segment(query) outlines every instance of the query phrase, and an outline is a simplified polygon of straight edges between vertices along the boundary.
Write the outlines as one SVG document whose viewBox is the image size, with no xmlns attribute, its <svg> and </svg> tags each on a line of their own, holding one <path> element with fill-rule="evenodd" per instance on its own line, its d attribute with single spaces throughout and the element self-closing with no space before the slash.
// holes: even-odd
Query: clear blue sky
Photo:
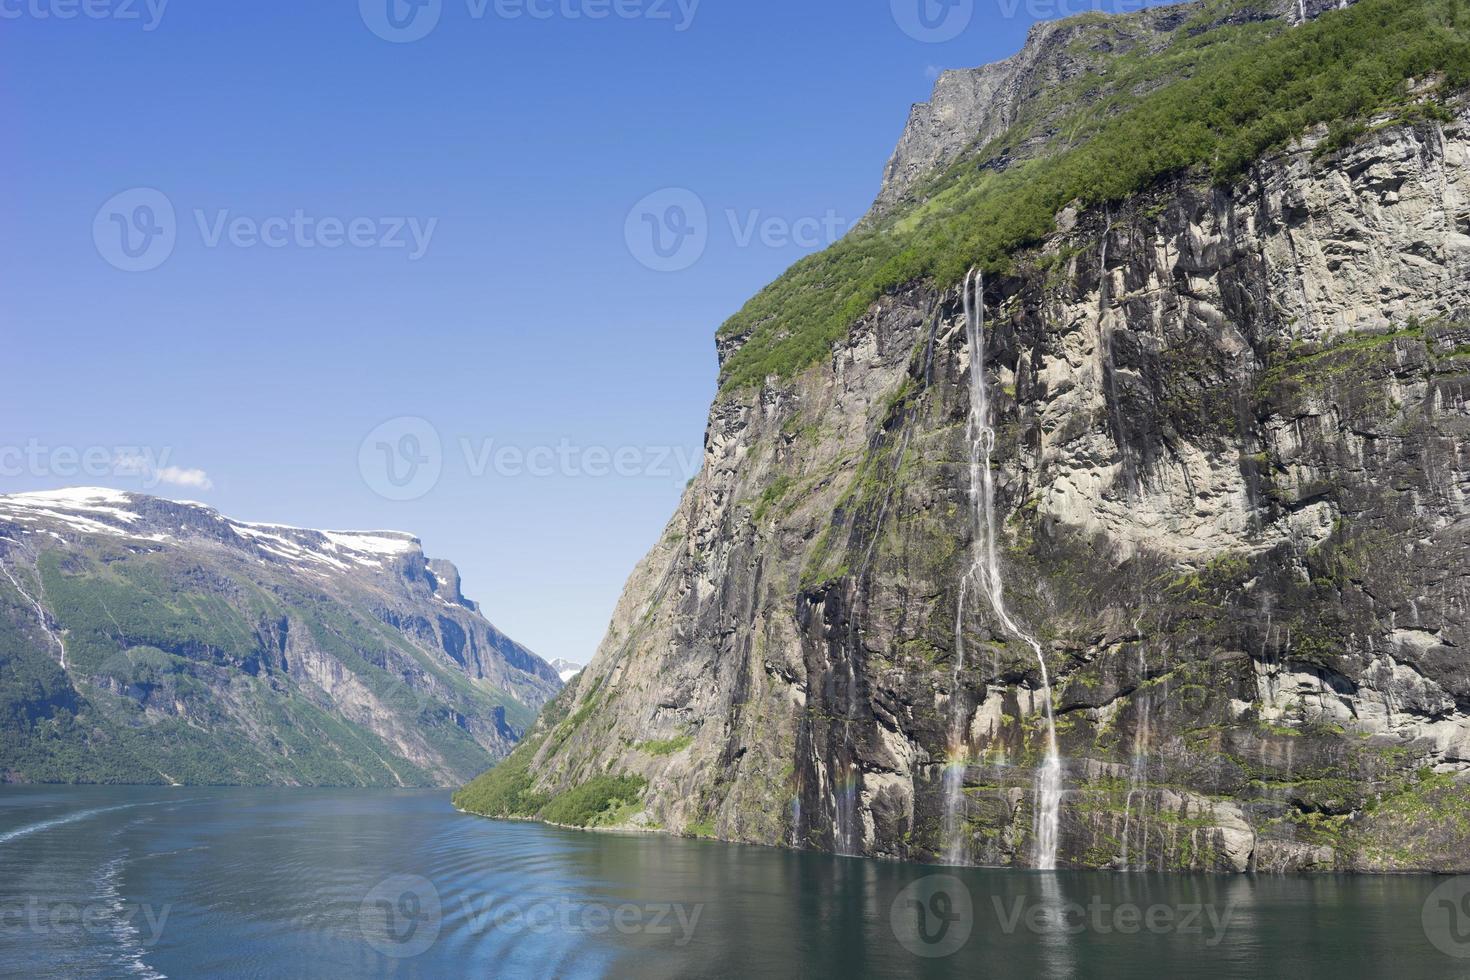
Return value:
<svg viewBox="0 0 1470 980">
<path fill-rule="evenodd" d="M 533 0 L 539 19 L 519 0 L 444 0 L 420 10 L 401 0 L 391 23 L 382 0 L 171 0 L 76 0 L 0 0 L 1 278 L 0 492 L 92 483 L 205 502 L 236 518 L 319 527 L 403 529 L 421 536 L 430 555 L 455 560 L 492 621 L 545 656 L 585 661 L 593 652 L 626 576 L 663 528 L 688 477 L 676 456 L 697 460 L 716 373 L 713 332 L 745 299 L 826 237 L 829 216 L 850 225 L 867 209 L 912 102 L 928 98 L 936 68 L 971 66 L 1013 53 L 1031 21 L 1067 12 L 1050 3 L 981 2 L 954 8 L 967 27 L 941 44 L 902 31 L 904 0 L 701 0 L 689 15 L 689 0 Z M 688 194 L 655 196 L 645 209 L 663 234 L 699 230 L 667 259 L 652 251 L 638 201 L 669 187 L 686 189 L 706 211 L 702 232 Z M 105 473 L 78 471 L 67 450 L 114 456 L 153 453 L 152 478 L 109 463 Z M 363 446 L 374 428 L 400 416 L 427 419 L 442 444 L 441 463 L 410 471 L 404 459 L 434 459 L 415 423 L 393 423 Z M 668 447 L 622 460 L 619 476 L 594 448 Z M 742 241 L 752 222 L 775 218 L 769 234 Z M 520 461 L 495 449 L 554 451 Z M 427 28 L 413 43 L 384 41 Z M 960 22 L 936 20 L 941 37 Z"/>
</svg>

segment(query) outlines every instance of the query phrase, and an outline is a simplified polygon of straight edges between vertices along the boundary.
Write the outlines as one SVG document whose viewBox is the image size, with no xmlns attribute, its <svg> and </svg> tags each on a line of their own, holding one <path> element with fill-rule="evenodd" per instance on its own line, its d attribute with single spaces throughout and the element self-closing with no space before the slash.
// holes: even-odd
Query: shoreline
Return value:
<svg viewBox="0 0 1470 980">
<path fill-rule="evenodd" d="M 788 845 L 676 834 L 664 829 L 621 827 L 584 827 L 554 823 L 532 817 L 496 816 L 468 810 L 452 805 L 454 810 L 462 815 L 498 822 L 532 824 L 581 833 L 614 836 L 662 836 L 673 840 L 716 843 L 732 846 L 751 847 L 832 858 L 868 861 L 930 869 L 937 873 L 945 871 L 973 871 L 1012 872 L 1024 874 L 1104 874 L 1117 877 L 1216 878 L 1223 880 L 1254 878 L 1311 880 L 1329 878 L 1377 879 L 1382 878 L 1452 878 L 1470 874 L 1470 870 L 1403 870 L 1369 871 L 1335 868 L 1318 872 L 1304 871 L 1276 872 L 1253 869 L 1239 872 L 1130 870 L 1102 867 L 1063 867 L 1051 870 L 1005 865 L 956 865 L 918 861 L 882 855 L 853 855 L 821 850 L 794 848 Z"/>
</svg>

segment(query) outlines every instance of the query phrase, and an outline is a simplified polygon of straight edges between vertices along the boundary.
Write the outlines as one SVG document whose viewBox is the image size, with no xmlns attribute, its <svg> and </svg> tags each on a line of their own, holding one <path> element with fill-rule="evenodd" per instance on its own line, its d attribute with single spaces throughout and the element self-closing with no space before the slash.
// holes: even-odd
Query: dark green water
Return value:
<svg viewBox="0 0 1470 980">
<path fill-rule="evenodd" d="M 449 807 L 445 793 L 97 788 L 0 788 L 0 973 L 20 977 L 360 977 L 601 977 L 831 976 L 836 977 L 1470 977 L 1470 934 L 1470 883 L 1425 877 L 1363 878 L 1184 877 L 937 869 L 656 837 L 590 835 L 463 816 Z"/>
</svg>

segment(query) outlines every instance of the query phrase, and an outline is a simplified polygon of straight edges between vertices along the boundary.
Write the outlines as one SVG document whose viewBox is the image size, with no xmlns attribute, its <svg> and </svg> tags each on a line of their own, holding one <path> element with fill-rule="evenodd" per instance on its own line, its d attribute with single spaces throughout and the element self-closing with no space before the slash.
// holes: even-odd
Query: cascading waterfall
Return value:
<svg viewBox="0 0 1470 980">
<path fill-rule="evenodd" d="M 967 712 L 962 695 L 961 675 L 964 668 L 963 616 L 970 581 L 982 588 L 1004 630 L 1033 649 L 1040 669 L 1047 741 L 1045 757 L 1036 774 L 1035 867 L 1044 870 L 1055 870 L 1058 850 L 1062 775 L 1049 673 L 1040 643 L 1013 620 L 1005 606 L 1003 581 L 997 546 L 992 459 L 995 444 L 985 367 L 984 272 L 974 271 L 965 279 L 963 300 L 970 356 L 970 499 L 973 534 L 972 564 L 961 580 L 956 629 L 956 646 L 949 755 L 945 772 L 944 829 L 946 837 L 946 859 L 961 864 L 965 856 L 965 838 L 961 824 L 963 778 L 968 757 Z"/>
<path fill-rule="evenodd" d="M 1139 699 L 1138 716 L 1135 727 L 1132 760 L 1130 771 L 1128 794 L 1126 798 L 1122 861 L 1123 870 L 1132 870 L 1130 859 L 1130 841 L 1131 819 L 1135 797 L 1140 799 L 1140 820 L 1142 827 L 1141 854 L 1146 868 L 1148 839 L 1147 804 L 1147 758 L 1150 736 L 1150 703 L 1146 696 Z M 1146 677 L 1147 670 L 1144 645 L 1140 641 L 1138 649 L 1138 666 L 1140 687 Z M 1139 623 L 1135 621 L 1134 632 L 1136 636 L 1139 631 Z"/>
<path fill-rule="evenodd" d="M 60 634 L 52 627 L 45 610 L 41 603 L 27 591 L 4 563 L 0 560 L 0 570 L 23 599 L 30 603 L 34 609 L 41 628 L 58 647 L 60 659 L 60 665 L 64 671 L 69 669 L 65 644 Z"/>
</svg>

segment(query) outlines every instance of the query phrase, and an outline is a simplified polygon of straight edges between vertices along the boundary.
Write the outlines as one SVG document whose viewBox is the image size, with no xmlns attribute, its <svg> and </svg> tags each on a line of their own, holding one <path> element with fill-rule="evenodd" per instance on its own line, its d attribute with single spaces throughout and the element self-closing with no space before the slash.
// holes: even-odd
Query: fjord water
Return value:
<svg viewBox="0 0 1470 980">
<path fill-rule="evenodd" d="M 495 822 L 455 812 L 443 792 L 101 788 L 0 788 L 0 974 L 31 977 L 369 976 L 438 977 L 1004 976 L 1009 977 L 1439 977 L 1467 975 L 1466 961 L 1449 958 L 1427 940 L 1421 919 L 1426 900 L 1442 880 L 1426 877 L 1223 877 L 947 869 L 649 836 L 592 835 L 528 824 Z M 1070 902 L 1079 904 L 1059 926 L 1051 912 Z"/>
</svg>

